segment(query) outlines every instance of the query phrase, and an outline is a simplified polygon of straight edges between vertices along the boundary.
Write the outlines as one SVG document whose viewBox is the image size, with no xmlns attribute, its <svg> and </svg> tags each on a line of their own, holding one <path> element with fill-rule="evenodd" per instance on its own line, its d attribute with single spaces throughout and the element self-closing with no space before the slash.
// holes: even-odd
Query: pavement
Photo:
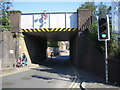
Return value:
<svg viewBox="0 0 120 90">
<path fill-rule="evenodd" d="M 78 89 L 78 85 L 82 90 L 86 90 L 101 89 L 105 89 L 114 90 L 112 89 L 116 90 L 120 90 L 120 86 L 118 86 L 114 84 L 108 83 L 106 84 L 104 80 L 101 78 L 85 71 L 81 69 L 81 70 L 78 71 L 76 75 L 77 75 L 77 79 L 78 78 L 74 84 L 74 88 L 76 88 L 76 85 Z M 31 69 L 29 68 L 34 68 L 39 67 L 39 65 L 33 64 L 30 65 L 22 68 L 17 69 L 19 68 L 15 68 L 3 69 L 0 73 L 0 77 L 5 76 L 12 74 L 21 72 L 26 71 Z M 2 71 L 2 75 L 1 73 Z"/>
<path fill-rule="evenodd" d="M 84 90 L 91 90 L 96 89 L 94 90 L 99 89 L 104 89 L 107 90 L 105 89 L 114 90 L 120 90 L 120 86 L 116 85 L 116 82 L 115 84 L 111 83 L 106 83 L 104 79 L 95 75 L 91 73 L 89 73 L 86 71 L 81 69 L 81 71 L 80 69 L 78 73 L 79 73 L 78 79 L 79 77 L 80 88 Z"/>
<path fill-rule="evenodd" d="M 0 71 L 0 77 L 9 75 L 21 72 L 26 71 L 31 69 L 29 68 L 35 68 L 40 66 L 36 64 L 31 64 L 27 66 L 22 68 L 23 67 L 18 68 L 14 68 L 16 67 L 2 69 Z"/>
</svg>

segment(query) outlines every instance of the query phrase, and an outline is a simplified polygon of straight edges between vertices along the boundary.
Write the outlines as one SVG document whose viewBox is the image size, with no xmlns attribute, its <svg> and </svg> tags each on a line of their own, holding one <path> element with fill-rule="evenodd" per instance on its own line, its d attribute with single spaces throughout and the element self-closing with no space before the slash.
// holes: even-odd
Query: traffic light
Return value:
<svg viewBox="0 0 120 90">
<path fill-rule="evenodd" d="M 104 15 L 106 16 L 99 16 L 98 19 L 98 40 L 101 41 L 110 40 L 110 34 L 109 23 L 109 19 L 108 15 Z"/>
</svg>

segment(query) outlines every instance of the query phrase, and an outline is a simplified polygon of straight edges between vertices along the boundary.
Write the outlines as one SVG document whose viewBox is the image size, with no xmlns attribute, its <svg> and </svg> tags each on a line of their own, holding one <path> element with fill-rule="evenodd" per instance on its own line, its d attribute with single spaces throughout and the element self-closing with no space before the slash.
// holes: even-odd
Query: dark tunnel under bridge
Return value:
<svg viewBox="0 0 120 90">
<path fill-rule="evenodd" d="M 23 31 L 22 31 L 25 36 L 25 38 L 24 36 L 25 41 L 30 57 L 32 63 L 38 64 L 42 61 L 44 61 L 47 57 L 47 41 L 69 41 L 71 43 L 72 40 L 75 40 L 72 38 L 75 38 L 78 32 L 77 28 L 61 28 L 63 29 L 59 28 L 61 29 L 55 29 L 53 30 L 55 31 L 50 31 L 54 29 L 48 29 L 49 30 L 48 32 L 45 28 L 43 32 L 43 29 L 31 29 L 31 32 L 30 29 L 23 29 Z M 75 47 L 77 46 L 72 46 L 74 45 L 70 46 L 70 61 L 71 59 L 71 47 Z M 36 32 L 34 31 L 32 30 L 36 30 Z M 56 31 L 54 30 L 58 30 L 59 31 Z"/>
</svg>

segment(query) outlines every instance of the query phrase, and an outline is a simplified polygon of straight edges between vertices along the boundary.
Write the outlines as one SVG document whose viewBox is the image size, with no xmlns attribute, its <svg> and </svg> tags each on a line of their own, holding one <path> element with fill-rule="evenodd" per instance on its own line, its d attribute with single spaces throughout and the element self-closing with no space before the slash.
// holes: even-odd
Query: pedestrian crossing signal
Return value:
<svg viewBox="0 0 120 90">
<path fill-rule="evenodd" d="M 98 19 L 98 40 L 101 41 L 110 40 L 110 34 L 109 23 L 109 19 L 108 15 L 104 15 L 106 16 L 99 16 Z"/>
</svg>

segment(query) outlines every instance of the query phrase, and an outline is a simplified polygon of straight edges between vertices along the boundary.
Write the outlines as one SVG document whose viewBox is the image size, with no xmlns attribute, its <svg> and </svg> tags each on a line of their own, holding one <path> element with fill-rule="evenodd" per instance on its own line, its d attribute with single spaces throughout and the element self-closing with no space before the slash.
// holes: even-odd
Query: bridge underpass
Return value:
<svg viewBox="0 0 120 90">
<path fill-rule="evenodd" d="M 69 41 L 73 38 L 74 38 L 78 31 L 77 25 L 78 27 L 77 20 L 77 12 L 59 12 L 57 13 L 43 13 L 27 14 L 22 14 L 21 17 L 21 30 L 25 36 L 25 40 L 29 55 L 32 62 L 33 63 L 39 63 L 41 61 L 45 60 L 47 57 L 46 53 L 47 49 L 47 42 L 50 41 Z"/>
<path fill-rule="evenodd" d="M 78 12 L 69 12 L 51 13 L 45 13 L 47 14 L 41 13 L 29 14 L 29 13 L 21 15 L 21 22 L 20 24 L 21 30 L 25 36 L 25 40 L 27 48 L 30 58 L 33 63 L 38 63 L 41 61 L 46 59 L 47 57 L 46 58 L 47 41 L 66 41 L 66 40 L 70 42 L 70 59 L 73 65 L 77 66 L 79 68 L 84 67 L 86 61 L 84 59 L 85 54 L 86 54 L 84 50 L 87 49 L 88 46 L 86 44 L 86 36 L 87 32 L 89 32 L 90 27 L 93 20 L 92 21 L 92 16 L 91 11 L 87 10 L 78 10 Z M 44 14 L 46 16 L 43 18 Z M 88 48 L 87 52 L 89 50 Z M 89 64 L 88 67 L 89 69 Z M 83 64 L 84 62 L 84 66 Z M 91 63 L 90 65 L 92 65 Z"/>
<path fill-rule="evenodd" d="M 87 37 L 87 33 L 89 33 L 90 27 L 93 20 L 91 11 L 87 10 L 79 10 L 76 12 L 65 12 L 49 13 L 43 14 L 45 13 L 29 13 L 23 14 L 19 13 L 15 15 L 16 14 L 11 15 L 11 19 L 15 22 L 11 22 L 13 26 L 18 27 L 20 28 L 20 32 L 22 32 L 25 36 L 24 38 L 25 44 L 21 46 L 26 47 L 27 47 L 26 51 L 21 49 L 22 54 L 23 52 L 28 53 L 28 58 L 30 55 L 30 61 L 31 59 L 32 63 L 38 63 L 47 58 L 46 56 L 47 42 L 48 41 L 66 41 L 66 40 L 70 42 L 70 59 L 73 65 L 74 65 L 78 68 L 84 68 L 89 71 L 93 71 L 91 70 L 93 69 L 95 64 L 94 65 L 92 64 L 96 59 L 89 59 L 94 57 L 91 51 L 92 51 L 92 48 L 89 48 L 90 46 L 86 37 Z M 96 69 L 95 73 L 97 73 L 101 75 L 101 73 L 97 72 L 98 71 L 96 67 L 95 69 Z M 103 69 L 103 67 L 101 64 L 100 69 Z M 13 29 L 16 33 L 16 29 L 14 27 Z M 102 74 L 105 70 L 101 70 Z M 100 63 L 103 63 L 101 60 L 100 61 Z M 88 58 L 86 57 L 89 56 Z M 91 53 L 91 57 L 90 55 Z M 90 68 L 92 69 L 89 69 Z"/>
<path fill-rule="evenodd" d="M 61 31 L 55 31 L 56 29 L 55 30 L 51 32 L 52 31 L 48 32 L 38 32 L 38 30 L 36 29 L 37 31 L 35 32 L 29 32 L 29 29 L 27 33 L 23 28 L 23 34 L 25 35 L 25 39 L 24 37 L 26 44 L 27 47 L 32 63 L 40 64 L 39 63 L 47 58 L 47 42 L 50 41 L 69 41 L 69 42 L 76 36 L 78 32 L 77 28 L 65 28 Z M 75 47 L 74 45 L 73 47 Z M 69 30 L 66 30 L 67 29 Z M 64 31 L 65 30 L 67 31 Z"/>
</svg>

